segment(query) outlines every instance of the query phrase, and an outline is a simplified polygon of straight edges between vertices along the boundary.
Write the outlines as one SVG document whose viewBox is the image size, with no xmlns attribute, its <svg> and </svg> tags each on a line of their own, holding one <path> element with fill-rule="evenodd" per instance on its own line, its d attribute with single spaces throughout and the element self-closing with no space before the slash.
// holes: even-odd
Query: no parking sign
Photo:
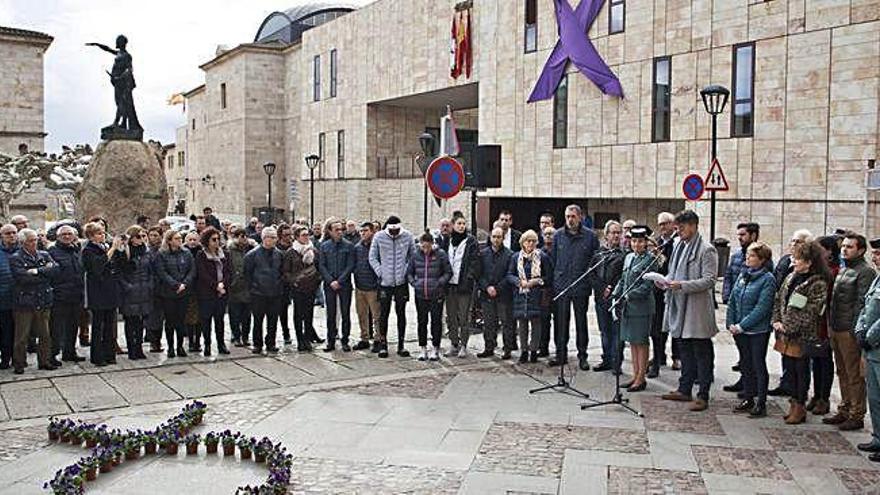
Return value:
<svg viewBox="0 0 880 495">
<path fill-rule="evenodd" d="M 426 172 L 425 177 L 428 187 L 435 196 L 442 199 L 449 199 L 457 195 L 463 188 L 465 181 L 465 176 L 463 168 L 460 162 L 449 156 L 441 156 L 432 161 Z"/>
<path fill-rule="evenodd" d="M 697 174 L 691 174 L 686 177 L 683 182 L 682 189 L 685 198 L 691 201 L 697 201 L 701 199 L 705 189 L 705 185 L 702 177 Z"/>
</svg>

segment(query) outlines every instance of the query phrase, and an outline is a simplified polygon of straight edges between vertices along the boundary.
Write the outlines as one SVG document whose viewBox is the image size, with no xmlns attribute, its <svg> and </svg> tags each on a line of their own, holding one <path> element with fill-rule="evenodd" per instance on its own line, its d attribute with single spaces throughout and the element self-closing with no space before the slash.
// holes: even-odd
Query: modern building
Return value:
<svg viewBox="0 0 880 495">
<path fill-rule="evenodd" d="M 476 143 L 502 146 L 502 186 L 478 193 L 478 224 L 485 229 L 501 208 L 515 210 L 514 225 L 522 229 L 536 225 L 539 212 L 550 209 L 560 218 L 565 204 L 580 203 L 599 225 L 612 217 L 654 223 L 657 211 L 695 207 L 709 224 L 709 200 L 685 201 L 682 186 L 686 175 L 708 175 L 711 121 L 699 94 L 702 87 L 715 83 L 731 90 L 730 100 L 718 121 L 718 158 L 731 189 L 717 193 L 717 235 L 730 236 L 738 222 L 749 219 L 762 223 L 762 237 L 778 249 L 795 229 L 808 228 L 819 234 L 846 227 L 878 234 L 879 203 L 865 188 L 865 170 L 880 151 L 880 0 L 605 0 L 591 25 L 572 19 L 586 34 L 559 41 L 555 2 L 568 23 L 568 2 L 528 0 L 413 1 L 379 0 L 357 9 L 343 2 L 319 3 L 268 16 L 252 41 L 223 52 L 204 64 L 205 84 L 187 93 L 187 125 L 176 146 L 187 153 L 187 212 L 209 204 L 222 214 L 249 215 L 266 204 L 267 181 L 261 165 L 268 160 L 278 164 L 272 187 L 276 206 L 305 217 L 309 209 L 309 187 L 315 187 L 315 217 L 381 218 L 395 212 L 418 231 L 423 220 L 423 182 L 417 163 L 420 133 L 435 131 L 448 104 L 454 109 L 463 149 Z M 569 53 L 591 44 L 621 82 L 623 98 L 606 95 L 574 65 L 568 64 L 552 98 L 532 103 L 527 101 L 553 50 Z M 470 21 L 455 46 L 470 45 L 472 65 L 456 78 L 450 72 L 450 49 L 454 22 Z M 430 223 L 454 209 L 469 210 L 468 194 L 463 193 L 441 208 L 428 204 Z M 321 157 L 313 183 L 302 157 L 314 153 Z"/>
</svg>

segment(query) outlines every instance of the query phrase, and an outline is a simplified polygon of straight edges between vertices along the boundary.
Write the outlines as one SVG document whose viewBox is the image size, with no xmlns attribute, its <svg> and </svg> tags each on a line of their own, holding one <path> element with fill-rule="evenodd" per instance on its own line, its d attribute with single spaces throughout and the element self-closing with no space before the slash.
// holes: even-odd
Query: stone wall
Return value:
<svg viewBox="0 0 880 495">
<path fill-rule="evenodd" d="M 17 154 L 19 144 L 26 143 L 31 151 L 44 151 L 44 88 L 43 59 L 51 38 L 47 41 L 5 35 L 0 32 L 0 74 L 4 74 L 0 81 L 0 152 Z"/>
</svg>

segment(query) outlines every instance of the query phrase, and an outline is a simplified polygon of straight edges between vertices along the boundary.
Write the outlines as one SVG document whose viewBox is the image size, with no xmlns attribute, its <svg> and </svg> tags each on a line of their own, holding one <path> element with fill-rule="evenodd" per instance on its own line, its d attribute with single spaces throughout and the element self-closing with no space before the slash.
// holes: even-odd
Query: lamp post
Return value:
<svg viewBox="0 0 880 495">
<path fill-rule="evenodd" d="M 305 157 L 305 161 L 307 166 L 310 171 L 310 226 L 314 225 L 314 171 L 318 164 L 320 160 L 319 155 L 311 154 Z"/>
<path fill-rule="evenodd" d="M 427 132 L 423 132 L 419 137 L 419 143 L 422 151 L 423 159 L 423 163 L 420 167 L 424 176 L 427 172 L 427 168 L 433 156 L 434 136 Z M 425 177 L 423 196 L 423 230 L 428 230 L 428 194 L 427 177 Z"/>
<path fill-rule="evenodd" d="M 723 112 L 729 98 L 730 93 L 728 89 L 720 85 L 710 85 L 703 88 L 700 92 L 706 112 L 710 114 L 712 119 L 711 140 L 711 159 L 710 163 L 713 163 L 717 157 L 717 116 Z M 711 207 L 710 242 L 715 240 L 716 208 L 716 191 L 712 189 L 710 201 Z"/>
<path fill-rule="evenodd" d="M 274 223 L 274 210 L 272 204 L 272 177 L 275 172 L 276 168 L 275 163 L 271 162 L 267 162 L 263 165 L 263 169 L 267 177 L 268 197 L 269 219 L 271 223 Z"/>
</svg>

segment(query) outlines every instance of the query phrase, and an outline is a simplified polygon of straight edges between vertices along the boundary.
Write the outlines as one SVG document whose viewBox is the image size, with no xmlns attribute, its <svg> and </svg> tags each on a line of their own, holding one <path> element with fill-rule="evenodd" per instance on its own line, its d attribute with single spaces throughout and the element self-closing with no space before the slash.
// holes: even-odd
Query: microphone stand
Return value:
<svg viewBox="0 0 880 495">
<path fill-rule="evenodd" d="M 580 405 L 581 410 L 614 404 L 620 406 L 639 417 L 644 417 L 644 414 L 638 411 L 629 405 L 629 399 L 624 397 L 620 387 L 620 373 L 622 355 L 621 340 L 618 334 L 615 344 L 615 376 L 614 395 L 610 400 L 604 401 L 598 401 L 587 398 L 594 403 Z M 638 275 L 635 282 L 625 289 L 619 298 L 614 301 L 608 310 L 613 313 L 626 298 L 640 283 L 644 274 L 655 265 L 657 261 L 661 259 L 661 255 L 654 255 L 654 258 Z"/>
<path fill-rule="evenodd" d="M 551 384 L 535 379 L 545 385 L 531 390 L 528 392 L 531 394 L 547 390 L 552 390 L 571 395 L 588 399 L 590 395 L 575 388 L 565 379 L 564 366 L 561 361 L 559 364 L 559 372 L 556 384 Z M 607 258 L 608 254 L 601 254 L 599 260 L 574 281 L 553 298 L 552 302 L 554 303 L 561 297 L 591 273 L 593 272 L 605 262 Z"/>
</svg>

